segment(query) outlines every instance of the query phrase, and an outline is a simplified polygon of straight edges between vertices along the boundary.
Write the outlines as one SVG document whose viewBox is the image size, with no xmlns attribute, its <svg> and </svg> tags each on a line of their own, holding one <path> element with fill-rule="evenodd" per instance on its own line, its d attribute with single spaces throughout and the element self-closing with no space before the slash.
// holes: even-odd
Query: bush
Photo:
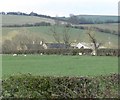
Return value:
<svg viewBox="0 0 120 100">
<path fill-rule="evenodd" d="M 30 74 L 24 74 L 26 75 L 22 75 L 10 76 L 9 78 L 5 79 L 4 78 L 2 82 L 3 88 L 2 95 L 4 99 L 7 98 L 31 98 L 48 99 L 70 99 L 89 98 L 117 98 L 118 96 L 118 76 L 117 74 L 113 74 L 108 76 L 90 77 L 51 77 L 37 76 L 33 76 Z"/>
</svg>

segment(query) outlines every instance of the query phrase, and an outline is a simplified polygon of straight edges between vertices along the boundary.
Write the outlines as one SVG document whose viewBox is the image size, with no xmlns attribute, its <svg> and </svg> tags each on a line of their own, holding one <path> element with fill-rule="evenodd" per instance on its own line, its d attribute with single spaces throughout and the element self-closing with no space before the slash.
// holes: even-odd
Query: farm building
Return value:
<svg viewBox="0 0 120 100">
<path fill-rule="evenodd" d="M 90 49 L 90 47 L 86 46 L 85 43 L 78 43 L 76 46 L 76 48 L 81 49 L 79 48 Z"/>
<path fill-rule="evenodd" d="M 44 49 L 65 49 L 66 47 L 66 45 L 62 43 L 44 43 L 43 45 Z"/>
<path fill-rule="evenodd" d="M 90 49 L 94 49 L 94 44 L 93 43 L 89 43 L 81 42 L 82 43 L 78 43 L 76 46 L 76 48 L 81 49 L 79 48 Z M 102 49 L 107 47 L 101 46 L 98 48 L 102 48 Z M 96 45 L 98 46 L 100 44 L 97 43 Z"/>
</svg>

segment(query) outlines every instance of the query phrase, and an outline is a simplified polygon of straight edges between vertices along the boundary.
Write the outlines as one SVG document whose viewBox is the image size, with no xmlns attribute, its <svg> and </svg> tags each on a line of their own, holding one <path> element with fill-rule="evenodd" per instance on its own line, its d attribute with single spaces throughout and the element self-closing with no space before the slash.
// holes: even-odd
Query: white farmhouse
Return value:
<svg viewBox="0 0 120 100">
<path fill-rule="evenodd" d="M 89 49 L 91 48 L 87 46 L 83 43 L 78 43 L 76 46 L 76 48 L 81 49 L 79 48 Z"/>
</svg>

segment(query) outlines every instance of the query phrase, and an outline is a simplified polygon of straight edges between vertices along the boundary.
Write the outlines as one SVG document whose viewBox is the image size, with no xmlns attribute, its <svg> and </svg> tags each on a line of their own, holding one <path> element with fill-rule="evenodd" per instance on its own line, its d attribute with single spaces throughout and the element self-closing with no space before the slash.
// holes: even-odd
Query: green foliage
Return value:
<svg viewBox="0 0 120 100">
<path fill-rule="evenodd" d="M 9 78 L 5 79 L 2 81 L 3 89 L 2 94 L 3 98 L 29 98 L 54 99 L 67 99 L 84 98 L 118 98 L 118 74 L 112 74 L 108 76 L 89 77 L 51 77 L 37 76 L 33 76 L 30 74 L 24 74 L 22 75 L 10 76 Z"/>
</svg>

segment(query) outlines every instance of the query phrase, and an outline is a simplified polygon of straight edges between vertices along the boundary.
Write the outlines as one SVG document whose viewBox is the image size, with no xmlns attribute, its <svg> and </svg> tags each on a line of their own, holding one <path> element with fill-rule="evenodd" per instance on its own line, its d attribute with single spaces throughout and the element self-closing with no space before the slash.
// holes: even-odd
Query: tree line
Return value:
<svg viewBox="0 0 120 100">
<path fill-rule="evenodd" d="M 102 20 L 102 18 L 93 18 L 95 19 L 91 18 L 85 18 L 84 16 L 80 17 L 75 15 L 71 16 L 67 19 L 68 22 L 79 25 L 80 24 L 98 24 L 111 23 L 119 23 L 119 20 L 115 20 L 117 21 L 110 19 Z"/>
<path fill-rule="evenodd" d="M 0 14 L 5 15 L 18 15 L 31 16 L 35 16 L 47 18 L 53 18 L 50 16 L 39 14 L 32 12 L 28 14 L 27 13 L 19 12 L 0 12 Z"/>
<path fill-rule="evenodd" d="M 111 23 L 119 23 L 120 21 L 119 20 L 115 20 L 109 19 L 102 20 L 102 18 L 94 18 L 94 20 L 91 18 L 85 18 L 84 16 L 80 17 L 76 15 L 73 15 L 69 17 L 53 17 L 46 15 L 39 14 L 34 12 L 30 12 L 29 14 L 21 12 L 0 12 L 0 14 L 5 15 L 20 15 L 24 16 L 22 15 L 27 16 L 34 16 L 48 18 L 56 20 L 56 19 L 60 21 L 64 21 L 72 24 L 78 24 L 76 25 L 83 24 L 96 24 Z"/>
</svg>

